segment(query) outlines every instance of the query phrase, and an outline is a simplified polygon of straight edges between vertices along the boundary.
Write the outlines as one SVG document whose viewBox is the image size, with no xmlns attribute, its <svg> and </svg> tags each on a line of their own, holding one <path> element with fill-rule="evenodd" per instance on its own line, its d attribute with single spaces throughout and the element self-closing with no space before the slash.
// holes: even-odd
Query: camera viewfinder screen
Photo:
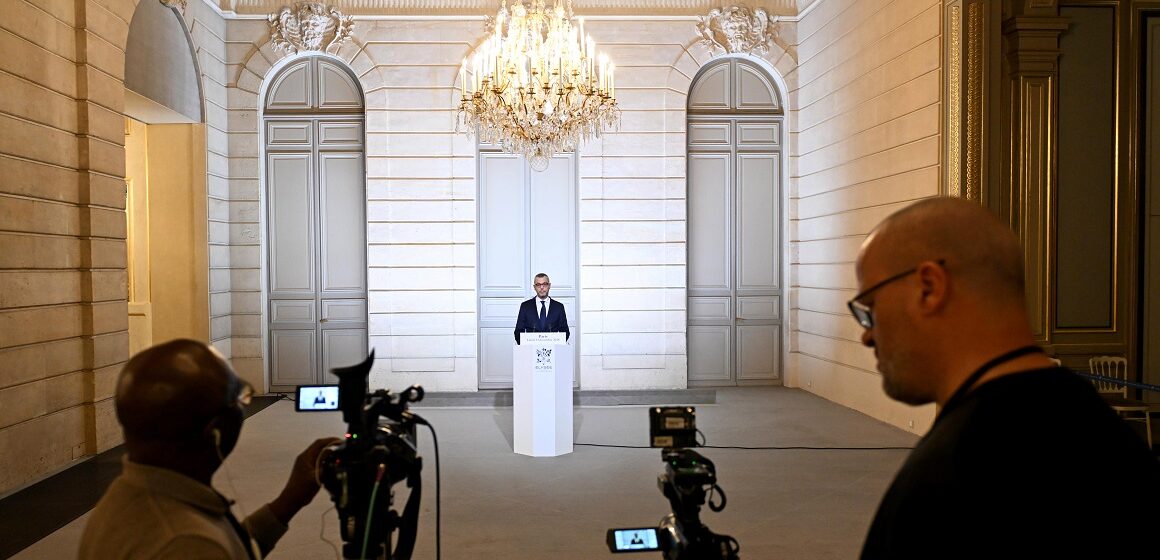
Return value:
<svg viewBox="0 0 1160 560">
<path fill-rule="evenodd" d="M 614 539 L 615 551 L 640 551 L 659 550 L 656 528 L 640 528 L 638 529 L 620 529 L 615 531 Z"/>
<path fill-rule="evenodd" d="M 339 390 L 338 386 L 332 385 L 326 386 L 298 386 L 297 391 L 296 411 L 329 411 L 338 409 L 338 398 Z"/>
</svg>

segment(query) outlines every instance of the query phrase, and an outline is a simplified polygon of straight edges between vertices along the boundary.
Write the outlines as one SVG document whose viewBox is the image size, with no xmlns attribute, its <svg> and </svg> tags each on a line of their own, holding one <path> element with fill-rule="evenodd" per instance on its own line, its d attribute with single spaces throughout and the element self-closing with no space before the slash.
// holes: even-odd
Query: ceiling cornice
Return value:
<svg viewBox="0 0 1160 560">
<path fill-rule="evenodd" d="M 580 16 L 628 16 L 633 15 L 700 16 L 712 9 L 728 5 L 740 5 L 764 9 L 771 15 L 781 16 L 782 20 L 795 20 L 802 11 L 801 5 L 808 4 L 805 10 L 811 9 L 819 0 L 741 0 L 731 2 L 727 0 L 572 0 L 573 12 Z M 338 9 L 343 13 L 358 18 L 365 16 L 492 16 L 500 5 L 498 0 L 315 0 Z M 265 16 L 297 2 L 293 0 L 202 0 L 227 18 L 236 17 Z"/>
</svg>

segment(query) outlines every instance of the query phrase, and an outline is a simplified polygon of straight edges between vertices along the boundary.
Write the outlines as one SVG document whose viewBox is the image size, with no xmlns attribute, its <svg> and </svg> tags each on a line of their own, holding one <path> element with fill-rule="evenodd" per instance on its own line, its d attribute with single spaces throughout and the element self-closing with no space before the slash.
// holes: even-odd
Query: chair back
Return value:
<svg viewBox="0 0 1160 560">
<path fill-rule="evenodd" d="M 1128 365 L 1126 358 L 1109 356 L 1097 356 L 1089 359 L 1089 367 L 1092 374 L 1127 381 Z M 1123 398 L 1127 398 L 1128 390 L 1127 386 L 1100 380 L 1092 380 L 1099 393 L 1106 394 L 1117 394 Z"/>
</svg>

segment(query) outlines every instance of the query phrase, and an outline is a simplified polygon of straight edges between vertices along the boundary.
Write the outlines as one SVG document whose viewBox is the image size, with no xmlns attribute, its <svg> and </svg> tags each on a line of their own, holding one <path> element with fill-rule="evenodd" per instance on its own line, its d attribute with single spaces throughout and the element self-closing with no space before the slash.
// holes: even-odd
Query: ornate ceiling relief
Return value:
<svg viewBox="0 0 1160 560">
<path fill-rule="evenodd" d="M 342 43 L 350 39 L 353 28 L 353 17 L 342 14 L 337 9 L 318 2 L 301 2 L 295 4 L 293 8 L 283 7 L 277 14 L 271 14 L 267 17 L 271 31 L 271 42 L 274 48 L 282 50 L 292 55 L 304 51 L 323 51 L 334 54 Z"/>
<path fill-rule="evenodd" d="M 788 52 L 788 45 L 783 45 L 779 40 L 776 27 L 780 16 L 771 16 L 763 8 L 751 9 L 742 5 L 713 9 L 705 16 L 701 16 L 697 28 L 702 43 L 710 49 L 719 48 L 728 53 L 767 54 L 776 43 Z"/>
</svg>

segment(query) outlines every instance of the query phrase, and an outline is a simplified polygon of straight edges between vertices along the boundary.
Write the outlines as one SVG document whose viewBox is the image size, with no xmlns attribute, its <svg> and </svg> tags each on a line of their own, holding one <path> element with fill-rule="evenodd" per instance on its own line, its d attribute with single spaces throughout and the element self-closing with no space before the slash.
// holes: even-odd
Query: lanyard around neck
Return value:
<svg viewBox="0 0 1160 560">
<path fill-rule="evenodd" d="M 939 415 L 939 419 L 949 410 L 958 405 L 960 401 L 964 399 L 966 395 L 982 376 L 999 365 L 1025 355 L 1044 352 L 1038 345 L 1028 345 L 1008 352 L 992 359 L 985 363 L 972 373 L 947 401 Z"/>
</svg>

